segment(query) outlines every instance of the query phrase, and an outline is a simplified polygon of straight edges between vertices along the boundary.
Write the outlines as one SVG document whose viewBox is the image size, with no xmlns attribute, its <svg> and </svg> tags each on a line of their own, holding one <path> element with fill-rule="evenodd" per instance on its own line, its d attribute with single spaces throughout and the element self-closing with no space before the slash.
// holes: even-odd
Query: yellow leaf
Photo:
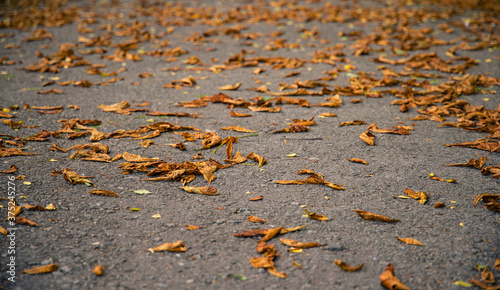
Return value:
<svg viewBox="0 0 500 290">
<path fill-rule="evenodd" d="M 289 249 L 289 252 L 295 253 L 299 253 L 303 252 L 303 249 L 299 248 L 293 248 L 293 247 Z"/>
<path fill-rule="evenodd" d="M 417 240 L 410 238 L 402 238 L 396 237 L 398 240 L 402 242 L 407 244 L 414 245 L 423 246 L 423 244 Z"/>
<path fill-rule="evenodd" d="M 465 287 L 470 287 L 473 285 L 469 283 L 461 280 L 457 281 L 455 281 L 455 282 L 451 284 L 454 285 Z"/>
<path fill-rule="evenodd" d="M 161 215 L 159 213 L 154 215 L 153 214 L 152 218 L 161 218 Z"/>
</svg>

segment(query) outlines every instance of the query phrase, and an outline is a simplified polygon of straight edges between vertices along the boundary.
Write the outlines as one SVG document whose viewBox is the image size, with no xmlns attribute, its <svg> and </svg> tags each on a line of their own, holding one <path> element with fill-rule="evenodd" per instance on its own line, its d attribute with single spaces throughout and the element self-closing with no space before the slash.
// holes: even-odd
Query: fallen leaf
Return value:
<svg viewBox="0 0 500 290">
<path fill-rule="evenodd" d="M 47 265 L 31 268 L 33 269 L 29 269 L 21 271 L 20 274 L 28 274 L 32 275 L 33 274 L 50 273 L 56 271 L 58 268 L 58 264 L 56 263 L 52 263 Z"/>
<path fill-rule="evenodd" d="M 182 187 L 178 187 L 188 192 L 193 193 L 201 194 L 206 195 L 218 195 L 217 189 L 213 187 L 209 186 L 197 187 L 186 186 Z"/>
<path fill-rule="evenodd" d="M 348 161 L 360 163 L 364 163 L 362 164 L 368 165 L 368 162 L 362 159 L 356 158 L 350 158 L 352 159 L 348 159 Z"/>
<path fill-rule="evenodd" d="M 489 269 L 485 268 L 484 268 L 481 274 L 481 279 L 482 281 L 487 283 L 494 284 L 496 283 L 496 281 L 493 273 L 487 270 Z"/>
<path fill-rule="evenodd" d="M 322 215 L 317 215 L 319 214 L 309 212 L 307 209 L 304 209 L 304 210 L 306 213 L 306 217 L 320 221 L 325 221 L 329 219 L 326 216 Z"/>
<path fill-rule="evenodd" d="M 372 221 L 379 221 L 392 223 L 396 222 L 400 222 L 400 220 L 389 218 L 385 216 L 381 215 L 374 214 L 366 211 L 355 209 L 354 210 L 362 219 Z"/>
<path fill-rule="evenodd" d="M 445 207 L 445 204 L 442 202 L 438 202 L 432 207 L 437 208 L 441 208 Z"/>
<path fill-rule="evenodd" d="M 402 242 L 407 244 L 414 245 L 423 246 L 423 244 L 417 240 L 410 238 L 402 238 L 396 237 L 398 240 Z"/>
<path fill-rule="evenodd" d="M 232 125 L 233 126 L 225 127 L 220 128 L 223 130 L 233 130 L 239 132 L 254 133 L 258 131 L 255 131 L 238 126 Z"/>
<path fill-rule="evenodd" d="M 237 83 L 233 85 L 230 84 L 219 87 L 220 90 L 236 90 L 240 87 L 242 83 L 240 82 Z"/>
<path fill-rule="evenodd" d="M 4 173 L 9 174 L 17 171 L 18 170 L 17 166 L 13 164 L 13 165 L 10 166 L 10 168 L 2 171 L 0 171 L 0 173 Z"/>
<path fill-rule="evenodd" d="M 360 120 L 355 120 L 353 121 L 343 122 L 338 125 L 341 126 L 345 126 L 356 125 L 360 125 L 367 124 L 367 122 Z"/>
<path fill-rule="evenodd" d="M 252 117 L 252 114 L 249 114 L 239 113 L 231 110 L 229 114 L 231 115 L 229 116 L 236 117 Z"/>
<path fill-rule="evenodd" d="M 121 196 L 114 192 L 113 191 L 105 190 L 96 189 L 96 190 L 89 191 L 89 194 L 101 195 L 105 196 L 118 197 L 120 198 Z"/>
<path fill-rule="evenodd" d="M 290 239 L 285 239 L 279 238 L 280 242 L 288 246 L 298 249 L 305 249 L 324 246 L 327 244 L 320 244 L 316 242 L 306 242 L 308 243 L 298 242 L 297 241 Z"/>
<path fill-rule="evenodd" d="M 126 161 L 131 162 L 142 162 L 157 161 L 157 159 L 143 157 L 139 155 L 131 154 L 127 152 L 123 152 L 123 157 Z"/>
<path fill-rule="evenodd" d="M 303 269 L 302 263 L 301 265 L 300 263 L 293 260 L 291 261 L 293 266 L 299 269 Z"/>
<path fill-rule="evenodd" d="M 147 148 L 151 145 L 155 143 L 154 142 L 150 140 L 142 140 L 140 144 L 142 147 Z"/>
<path fill-rule="evenodd" d="M 357 266 L 352 266 L 348 265 L 344 262 L 342 260 L 336 259 L 335 262 L 336 265 L 340 267 L 343 271 L 348 272 L 355 272 L 360 270 L 364 267 L 364 263 Z"/>
<path fill-rule="evenodd" d="M 102 276 L 104 274 L 103 269 L 104 271 L 105 267 L 100 265 L 98 265 L 94 268 L 93 273 L 98 276 Z"/>
<path fill-rule="evenodd" d="M 374 123 L 368 126 L 368 130 L 373 132 L 380 133 L 388 133 L 393 134 L 406 135 L 410 134 L 409 130 L 413 130 L 414 129 L 410 126 L 395 126 L 395 129 L 382 129 L 377 126 L 376 123 Z"/>
<path fill-rule="evenodd" d="M 452 285 L 453 285 L 465 287 L 470 287 L 473 285 L 469 283 L 461 280 L 459 280 L 452 283 Z"/>
<path fill-rule="evenodd" d="M 248 159 L 250 159 L 255 161 L 259 163 L 258 167 L 260 167 L 266 163 L 267 162 L 265 158 L 253 152 L 251 152 L 245 157 Z"/>
<path fill-rule="evenodd" d="M 150 191 L 145 189 L 140 189 L 142 190 L 134 190 L 134 194 L 135 193 L 139 195 L 146 195 L 151 193 Z"/>
<path fill-rule="evenodd" d="M 200 226 L 192 225 L 186 225 L 183 227 L 189 230 L 195 230 L 200 228 Z"/>
<path fill-rule="evenodd" d="M 392 264 L 389 264 L 385 269 L 385 270 L 380 276 L 381 281 L 381 285 L 390 290 L 410 290 L 410 288 L 403 284 L 395 275 L 394 268 Z"/>
<path fill-rule="evenodd" d="M 263 198 L 263 196 L 262 195 L 258 195 L 260 196 L 254 197 L 249 199 L 249 201 L 253 201 L 262 200 Z"/>
<path fill-rule="evenodd" d="M 27 225 L 34 226 L 38 227 L 39 225 L 36 223 L 24 217 L 19 217 L 17 216 L 14 221 L 15 223 L 23 225 Z"/>
<path fill-rule="evenodd" d="M 373 146 L 374 144 L 375 135 L 368 131 L 364 131 L 360 136 L 360 137 L 363 141 L 369 145 Z"/>
<path fill-rule="evenodd" d="M 483 156 L 477 159 L 472 158 L 466 163 L 447 164 L 442 166 L 455 166 L 468 167 L 472 167 L 478 169 L 482 169 L 484 165 L 485 165 L 487 161 L 487 157 L 485 156 Z"/>
<path fill-rule="evenodd" d="M 150 248 L 147 250 L 145 251 L 150 251 L 151 253 L 164 251 L 177 252 L 183 252 L 187 251 L 187 248 L 181 239 L 179 241 L 171 243 L 165 243 L 159 246 L 154 248 Z"/>
<path fill-rule="evenodd" d="M 417 200 L 418 200 L 419 203 L 424 204 L 426 203 L 429 197 L 427 193 L 426 192 L 422 192 L 414 191 L 410 189 L 405 188 L 404 190 L 405 194 Z"/>
<path fill-rule="evenodd" d="M 248 220 L 255 223 L 266 223 L 267 221 L 262 219 L 255 216 L 251 216 L 251 215 L 247 217 L 247 221 Z"/>
</svg>

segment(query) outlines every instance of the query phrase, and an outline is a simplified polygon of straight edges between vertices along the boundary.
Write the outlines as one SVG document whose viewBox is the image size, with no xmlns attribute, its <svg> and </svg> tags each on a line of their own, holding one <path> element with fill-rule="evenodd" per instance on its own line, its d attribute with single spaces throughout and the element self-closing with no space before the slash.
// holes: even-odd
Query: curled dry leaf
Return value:
<svg viewBox="0 0 500 290">
<path fill-rule="evenodd" d="M 414 191 L 410 189 L 405 188 L 404 190 L 405 194 L 409 196 L 414 199 L 418 200 L 419 203 L 424 204 L 426 203 L 429 197 L 427 193 L 426 192 L 422 192 Z"/>
<path fill-rule="evenodd" d="M 325 221 L 329 219 L 326 216 L 317 214 L 316 213 L 312 213 L 310 212 L 306 209 L 304 209 L 304 212 L 306 212 L 306 215 L 308 218 L 320 221 Z"/>
<path fill-rule="evenodd" d="M 489 269 L 485 268 L 484 268 L 481 274 L 481 280 L 484 282 L 493 284 L 497 282 L 496 281 L 493 273 L 487 270 Z"/>
<path fill-rule="evenodd" d="M 140 144 L 142 147 L 147 148 L 151 145 L 155 143 L 154 142 L 150 140 L 142 140 Z"/>
<path fill-rule="evenodd" d="M 343 126 L 360 125 L 367 124 L 367 122 L 360 120 L 352 120 L 354 121 L 343 122 L 339 124 L 339 126 Z"/>
<path fill-rule="evenodd" d="M 248 159 L 250 159 L 255 161 L 259 163 L 258 167 L 260 167 L 266 163 L 267 162 L 265 158 L 253 152 L 251 152 L 245 157 Z"/>
<path fill-rule="evenodd" d="M 402 238 L 396 237 L 398 240 L 402 242 L 407 244 L 414 245 L 423 246 L 423 245 L 420 241 L 410 238 Z"/>
<path fill-rule="evenodd" d="M 386 133 L 393 134 L 406 135 L 410 134 L 409 130 L 413 130 L 413 127 L 409 126 L 397 126 L 393 127 L 396 129 L 382 129 L 377 126 L 376 123 L 374 123 L 368 126 L 368 130 L 378 133 Z"/>
<path fill-rule="evenodd" d="M 235 84 L 234 85 L 230 84 L 219 87 L 220 90 L 236 90 L 240 87 L 242 83 L 240 82 L 239 82 Z"/>
<path fill-rule="evenodd" d="M 360 163 L 367 165 L 368 165 L 368 162 L 362 159 L 356 158 L 350 158 L 352 159 L 348 159 L 348 161 Z"/>
<path fill-rule="evenodd" d="M 472 142 L 466 142 L 454 144 L 442 144 L 448 147 L 462 147 L 473 148 L 481 150 L 483 150 L 491 152 L 500 152 L 500 141 L 491 140 L 487 139 L 479 139 Z"/>
<path fill-rule="evenodd" d="M 472 167 L 478 169 L 482 169 L 484 165 L 485 165 L 487 161 L 487 157 L 485 156 L 483 156 L 477 159 L 472 158 L 466 163 L 465 163 L 446 164 L 442 166 L 453 166 L 468 167 Z"/>
<path fill-rule="evenodd" d="M 249 199 L 249 201 L 253 201 L 262 200 L 263 198 L 263 196 L 262 195 L 258 195 L 260 196 L 254 197 Z"/>
<path fill-rule="evenodd" d="M 400 222 L 400 220 L 389 218 L 385 216 L 371 213 L 366 211 L 355 209 L 354 210 L 362 219 L 372 221 L 379 221 L 392 223 L 396 222 Z"/>
<path fill-rule="evenodd" d="M 239 164 L 244 162 L 248 159 L 242 155 L 238 150 L 235 155 L 230 159 L 225 159 L 224 162 L 236 164 Z"/>
<path fill-rule="evenodd" d="M 309 128 L 302 124 L 297 123 L 293 123 L 292 125 L 284 129 L 276 130 L 277 131 L 272 131 L 271 134 L 280 133 L 291 133 L 304 132 L 309 131 Z"/>
<path fill-rule="evenodd" d="M 395 275 L 394 268 L 392 264 L 389 264 L 385 269 L 385 270 L 380 276 L 381 281 L 381 285 L 390 290 L 410 290 L 410 288 L 403 284 Z"/>
<path fill-rule="evenodd" d="M 151 253 L 164 251 L 177 252 L 183 252 L 187 251 L 187 248 L 181 239 L 179 241 L 171 243 L 165 243 L 159 246 L 154 248 L 150 248 L 147 250 L 145 251 L 150 251 Z"/>
<path fill-rule="evenodd" d="M 157 159 L 143 157 L 139 155 L 133 154 L 127 152 L 123 152 L 123 157 L 126 161 L 131 162 L 142 162 L 157 161 Z"/>
<path fill-rule="evenodd" d="M 322 113 L 321 112 L 320 117 L 337 117 L 337 115 L 333 113 L 329 112 L 324 112 L 326 113 Z"/>
<path fill-rule="evenodd" d="M 373 146 L 374 145 L 375 135 L 368 131 L 364 131 L 360 136 L 360 137 L 363 141 L 369 145 Z"/>
<path fill-rule="evenodd" d="M 500 194 L 496 194 L 484 193 L 477 196 L 476 197 L 474 201 L 474 205 L 476 205 L 480 200 L 484 200 L 482 201 L 485 202 L 485 207 L 490 210 L 498 212 L 500 212 L 500 204 L 499 202 L 500 198 Z"/>
<path fill-rule="evenodd" d="M 360 270 L 364 267 L 364 263 L 357 266 L 351 266 L 342 261 L 343 260 L 336 259 L 335 262 L 336 265 L 340 267 L 343 271 L 348 272 L 355 272 Z"/>
<path fill-rule="evenodd" d="M 206 195 L 210 195 L 215 196 L 213 195 L 218 195 L 218 192 L 216 188 L 210 186 L 196 187 L 189 186 L 179 187 L 187 192 L 200 194 Z"/>
<path fill-rule="evenodd" d="M 179 143 L 174 143 L 176 144 L 172 143 L 167 144 L 165 145 L 171 146 L 178 149 L 182 150 L 186 150 L 186 147 L 184 143 L 181 142 L 183 141 L 179 141 Z"/>
<path fill-rule="evenodd" d="M 494 268 L 498 271 L 500 271 L 500 258 L 499 258 L 495 260 L 494 264 Z"/>
<path fill-rule="evenodd" d="M 186 225 L 183 227 L 189 230 L 195 230 L 200 228 L 200 226 L 192 225 Z"/>
<path fill-rule="evenodd" d="M 251 215 L 247 217 L 247 221 L 248 220 L 255 223 L 265 223 L 268 221 L 255 216 L 251 216 Z"/>
<path fill-rule="evenodd" d="M 441 208 L 445 207 L 445 204 L 442 202 L 438 202 L 432 207 L 437 208 Z"/>
<path fill-rule="evenodd" d="M 325 244 L 320 244 L 316 242 L 308 242 L 304 243 L 302 242 L 298 242 L 292 239 L 285 239 L 279 238 L 280 242 L 288 246 L 298 249 L 305 249 L 317 247 L 321 247 L 327 245 Z"/>
<path fill-rule="evenodd" d="M 18 170 L 17 166 L 13 164 L 13 165 L 10 166 L 10 168 L 2 171 L 0 171 L 0 173 L 6 173 L 8 174 L 13 173 L 17 171 L 18 171 Z"/>
<path fill-rule="evenodd" d="M 15 217 L 15 218 L 14 222 L 18 224 L 25 225 L 36 226 L 36 227 L 40 226 L 36 223 L 30 220 L 25 217 Z"/>
<path fill-rule="evenodd" d="M 225 130 L 233 130 L 239 132 L 251 133 L 255 133 L 257 131 L 255 131 L 238 126 L 234 125 L 227 127 L 223 127 L 220 129 Z"/>
<path fill-rule="evenodd" d="M 98 276 L 102 276 L 104 273 L 104 271 L 102 271 L 106 268 L 104 266 L 98 265 L 94 268 L 93 273 Z"/>
<path fill-rule="evenodd" d="M 202 143 L 204 146 L 197 150 L 208 149 L 214 147 L 219 144 L 220 144 L 222 140 L 220 136 L 213 132 L 207 132 L 204 139 Z"/>
<path fill-rule="evenodd" d="M 31 268 L 33 269 L 27 269 L 20 272 L 20 274 L 28 274 L 32 275 L 33 274 L 50 273 L 56 271 L 58 268 L 58 264 L 56 263 L 52 263 L 47 265 Z"/>
<path fill-rule="evenodd" d="M 252 114 L 248 114 L 240 113 L 234 111 L 230 111 L 230 116 L 235 117 L 252 117 Z"/>
<path fill-rule="evenodd" d="M 121 198 L 122 197 L 118 194 L 112 191 L 108 190 L 103 190 L 98 189 L 87 192 L 90 194 L 106 196 L 115 197 Z"/>
</svg>

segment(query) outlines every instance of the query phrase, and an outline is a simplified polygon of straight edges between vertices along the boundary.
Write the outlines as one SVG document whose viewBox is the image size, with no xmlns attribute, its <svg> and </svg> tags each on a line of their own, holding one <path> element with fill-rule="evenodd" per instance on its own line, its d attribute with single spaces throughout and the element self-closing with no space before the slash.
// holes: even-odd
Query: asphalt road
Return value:
<svg viewBox="0 0 500 290">
<path fill-rule="evenodd" d="M 380 276 L 391 263 L 398 279 L 410 289 L 458 289 L 471 284 L 497 286 L 483 271 L 499 279 L 500 216 L 498 211 L 500 144 L 499 39 L 498 3 L 478 0 L 476 7 L 449 0 L 432 7 L 425 1 L 176 1 L 171 3 L 99 1 L 93 5 L 80 0 L 60 6 L 48 3 L 45 11 L 6 2 L 0 32 L 0 105 L 2 109 L 0 170 L 17 169 L 0 175 L 2 219 L 17 215 L 14 223 L 0 222 L 9 233 L 1 238 L 0 285 L 7 289 L 383 289 Z M 364 210 L 399 222 L 365 221 L 355 210 Z M 184 186 L 217 189 L 217 195 L 190 193 L 180 188 Z M 360 271 L 345 272 L 334 263 L 337 259 L 353 266 L 364 264 Z M 476 167 L 442 166 L 478 160 L 485 155 L 487 162 Z M 484 150 L 443 145 L 478 141 Z M 92 190 L 110 190 L 121 198 L 88 193 Z M 9 198 L 13 196 L 21 212 L 9 213 Z M 239 132 L 220 129 L 235 125 L 255 132 Z M 169 252 L 154 247 L 179 241 Z M 375 136 L 373 146 L 360 139 L 362 134 Z M 50 273 L 29 274 L 30 268 L 41 267 Z M 400 241 L 409 238 L 423 244 L 418 246 Z M 359 125 L 339 125 L 354 120 L 364 121 Z M 185 132 L 202 137 L 190 142 Z M 237 151 L 247 161 L 233 161 Z M 488 196 L 474 204 L 477 196 L 486 192 Z M 130 106 L 110 107 L 126 100 Z M 184 150 L 171 146 L 183 142 Z M 235 117 L 235 112 L 252 116 Z M 225 149 L 233 142 L 232 153 Z M 27 153 L 38 155 L 5 155 Z"/>
</svg>

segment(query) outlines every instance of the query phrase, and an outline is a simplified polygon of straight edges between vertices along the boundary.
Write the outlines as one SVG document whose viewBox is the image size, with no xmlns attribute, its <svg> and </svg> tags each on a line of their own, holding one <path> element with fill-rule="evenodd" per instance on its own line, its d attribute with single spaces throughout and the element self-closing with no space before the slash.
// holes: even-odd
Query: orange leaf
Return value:
<svg viewBox="0 0 500 290">
<path fill-rule="evenodd" d="M 368 131 L 364 131 L 360 136 L 360 137 L 363 141 L 369 145 L 373 146 L 374 144 L 375 135 Z"/>
<path fill-rule="evenodd" d="M 218 195 L 217 189 L 213 187 L 209 186 L 199 187 L 185 186 L 180 188 L 188 192 L 192 193 L 196 193 L 206 195 Z"/>
<path fill-rule="evenodd" d="M 102 265 L 98 265 L 94 268 L 93 273 L 98 276 L 102 276 L 104 273 L 103 271 L 105 267 L 101 266 Z"/>
<path fill-rule="evenodd" d="M 319 215 L 315 213 L 311 213 L 306 209 L 303 210 L 306 212 L 308 218 L 313 219 L 320 221 L 325 221 L 329 219 L 327 217 L 323 215 Z"/>
<path fill-rule="evenodd" d="M 386 217 L 386 216 L 374 214 L 366 211 L 355 209 L 354 210 L 362 219 L 372 221 L 376 221 L 389 222 L 391 223 L 396 222 L 400 222 L 399 220 Z"/>
<path fill-rule="evenodd" d="M 336 259 L 335 262 L 336 265 L 340 267 L 343 271 L 348 272 L 355 272 L 360 270 L 364 267 L 364 263 L 357 266 L 351 266 L 342 261 L 343 260 Z"/>
<path fill-rule="evenodd" d="M 351 158 L 353 159 L 348 159 L 348 161 L 360 163 L 362 163 L 366 165 L 368 165 L 368 162 L 362 159 L 356 158 Z"/>
<path fill-rule="evenodd" d="M 195 230 L 200 228 L 200 226 L 192 225 L 186 225 L 183 227 L 189 230 Z"/>
<path fill-rule="evenodd" d="M 116 197 L 120 198 L 121 196 L 114 192 L 113 191 L 105 190 L 96 189 L 96 190 L 89 191 L 89 194 L 101 195 L 106 196 Z"/>
<path fill-rule="evenodd" d="M 239 126 L 231 125 L 233 126 L 225 127 L 220 128 L 223 130 L 233 130 L 239 132 L 254 133 L 257 131 L 250 130 Z"/>
<path fill-rule="evenodd" d="M 148 249 L 148 250 L 145 251 L 149 251 L 153 253 L 156 252 L 164 251 L 179 252 L 183 252 L 187 251 L 187 248 L 181 239 L 179 241 L 172 243 L 165 243 L 157 247 Z"/>
<path fill-rule="evenodd" d="M 390 290 L 410 290 L 410 288 L 403 284 L 400 280 L 396 278 L 394 271 L 394 268 L 392 264 L 389 264 L 386 268 L 384 272 L 380 275 L 381 283 L 381 285 Z"/>
<path fill-rule="evenodd" d="M 56 263 L 52 263 L 47 265 L 36 267 L 35 267 L 31 269 L 24 270 L 19 273 L 23 274 L 28 274 L 32 275 L 33 274 L 50 273 L 56 271 L 58 268 L 58 264 Z"/>
<path fill-rule="evenodd" d="M 266 220 L 264 220 L 258 217 L 254 216 L 251 216 L 251 215 L 247 217 L 247 221 L 248 220 L 255 223 L 264 223 L 268 221 Z"/>
<path fill-rule="evenodd" d="M 266 163 L 267 162 L 265 158 L 261 156 L 254 153 L 254 152 L 250 152 L 246 157 L 247 158 L 255 161 L 259 163 L 258 167 L 260 167 Z"/>
<path fill-rule="evenodd" d="M 233 85 L 230 84 L 219 87 L 220 90 L 236 90 L 240 87 L 242 83 L 240 82 L 237 83 Z"/>
<path fill-rule="evenodd" d="M 414 245 L 423 246 L 423 244 L 417 240 L 410 238 L 402 238 L 396 237 L 398 240 L 402 242 L 407 244 Z"/>
</svg>

